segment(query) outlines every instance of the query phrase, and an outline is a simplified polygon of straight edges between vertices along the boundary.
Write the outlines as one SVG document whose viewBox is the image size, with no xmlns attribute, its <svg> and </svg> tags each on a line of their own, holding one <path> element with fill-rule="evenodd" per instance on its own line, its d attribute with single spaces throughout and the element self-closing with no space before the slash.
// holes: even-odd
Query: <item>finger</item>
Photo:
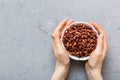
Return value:
<svg viewBox="0 0 120 80">
<path fill-rule="evenodd" d="M 60 24 L 59 24 L 55 30 L 56 35 L 59 35 L 60 33 L 60 32 L 67 23 L 66 19 L 65 19 L 63 20 L 62 20 Z"/>
<path fill-rule="evenodd" d="M 53 42 L 52 44 L 54 52 L 55 54 L 56 52 L 55 43 Z"/>
<path fill-rule="evenodd" d="M 107 38 L 108 37 L 104 36 L 103 49 L 103 59 L 106 55 L 108 46 L 107 45 Z"/>
<path fill-rule="evenodd" d="M 96 29 L 99 33 L 99 34 L 103 33 L 104 35 L 104 31 L 103 30 L 97 23 L 90 21 L 90 24 L 96 28 Z"/>
<path fill-rule="evenodd" d="M 55 43 L 54 38 L 55 37 L 53 33 L 52 32 L 51 36 L 53 40 L 52 47 L 53 45 L 53 47 L 55 57 L 57 52 Z"/>
<path fill-rule="evenodd" d="M 98 40 L 95 52 L 96 55 L 102 55 L 102 51 L 103 43 L 103 34 L 101 34 L 98 36 Z"/>
<path fill-rule="evenodd" d="M 73 18 L 72 20 L 71 18 L 67 23 L 61 30 L 60 32 L 64 30 L 64 28 L 74 22 Z"/>
<path fill-rule="evenodd" d="M 98 37 L 96 49 L 92 52 L 90 56 L 90 61 L 91 59 L 92 58 L 99 59 L 99 58 L 102 54 L 102 41 L 103 35 L 101 33 Z"/>
<path fill-rule="evenodd" d="M 58 50 L 55 51 L 62 51 L 63 48 L 62 47 L 61 40 L 60 42 L 59 36 L 55 35 L 57 34 L 52 33 L 51 35 L 53 39 L 54 47 L 54 48 Z"/>
<path fill-rule="evenodd" d="M 58 53 L 58 51 L 55 45 L 55 42 L 53 42 L 53 48 L 55 57 L 57 57 Z"/>
<path fill-rule="evenodd" d="M 67 26 L 74 22 L 73 18 L 72 20 L 71 18 L 67 23 L 62 29 L 60 32 L 62 32 L 66 26 Z M 60 36 L 61 38 L 61 35 Z"/>
<path fill-rule="evenodd" d="M 99 32 L 101 34 L 102 33 L 105 39 L 103 40 L 108 40 L 105 38 L 107 38 L 105 33 L 103 29 L 96 23 L 91 21 L 90 24 L 94 26 Z"/>
<path fill-rule="evenodd" d="M 90 22 L 90 24 L 94 26 L 98 31 L 99 29 L 99 33 L 103 33 L 104 38 L 103 39 L 103 57 L 105 57 L 107 49 L 107 37 L 105 33 L 101 27 L 96 23 L 94 22 Z"/>
<path fill-rule="evenodd" d="M 71 19 L 67 22 L 66 26 L 69 25 L 75 21 L 72 19 Z"/>
</svg>

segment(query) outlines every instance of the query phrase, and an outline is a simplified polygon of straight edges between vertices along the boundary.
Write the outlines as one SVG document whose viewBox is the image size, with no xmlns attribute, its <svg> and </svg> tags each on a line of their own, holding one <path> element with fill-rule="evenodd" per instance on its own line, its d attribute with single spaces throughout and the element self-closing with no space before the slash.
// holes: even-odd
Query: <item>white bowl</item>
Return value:
<svg viewBox="0 0 120 80">
<path fill-rule="evenodd" d="M 60 38 L 62 46 L 65 50 L 65 48 L 62 40 L 63 39 L 64 33 L 66 30 L 67 29 L 68 29 L 71 25 L 79 23 L 80 25 L 80 23 L 85 24 L 90 26 L 96 34 L 98 37 L 98 32 L 97 31 L 92 25 L 87 22 L 83 21 L 79 21 L 81 22 L 75 22 L 65 27 L 61 34 L 61 40 Z M 89 59 L 89 56 L 85 57 L 80 57 L 80 58 L 69 54 L 69 57 L 72 59 L 77 60 L 84 61 Z M 66 49 L 66 51 L 67 51 L 67 50 Z M 69 53 L 69 52 L 68 51 L 68 53 Z"/>
</svg>

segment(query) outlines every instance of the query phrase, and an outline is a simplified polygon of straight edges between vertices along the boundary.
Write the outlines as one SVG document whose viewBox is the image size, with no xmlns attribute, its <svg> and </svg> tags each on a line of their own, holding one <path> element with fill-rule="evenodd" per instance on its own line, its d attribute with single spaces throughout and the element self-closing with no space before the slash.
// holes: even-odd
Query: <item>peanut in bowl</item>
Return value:
<svg viewBox="0 0 120 80">
<path fill-rule="evenodd" d="M 69 53 L 69 57 L 75 60 L 79 60 L 83 61 L 89 59 L 90 54 L 96 49 L 97 43 L 98 32 L 97 31 L 93 26 L 86 22 L 82 21 L 78 22 L 75 22 L 65 27 L 65 28 L 62 33 L 61 38 L 61 42 L 64 49 L 67 49 L 65 50 Z"/>
</svg>

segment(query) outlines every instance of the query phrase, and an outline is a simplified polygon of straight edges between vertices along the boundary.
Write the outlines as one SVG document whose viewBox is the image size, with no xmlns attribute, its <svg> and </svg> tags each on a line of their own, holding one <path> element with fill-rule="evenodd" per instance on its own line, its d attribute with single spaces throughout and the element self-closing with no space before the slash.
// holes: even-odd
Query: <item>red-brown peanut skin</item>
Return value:
<svg viewBox="0 0 120 80">
<path fill-rule="evenodd" d="M 85 57 L 90 55 L 92 51 L 96 48 L 97 42 L 97 35 L 90 26 L 85 24 L 80 23 L 78 24 L 79 23 L 71 25 L 67 30 L 66 28 L 66 31 L 64 33 L 63 39 L 62 40 L 64 45 L 66 49 L 69 53 L 69 54 L 80 58 L 81 57 Z"/>
</svg>

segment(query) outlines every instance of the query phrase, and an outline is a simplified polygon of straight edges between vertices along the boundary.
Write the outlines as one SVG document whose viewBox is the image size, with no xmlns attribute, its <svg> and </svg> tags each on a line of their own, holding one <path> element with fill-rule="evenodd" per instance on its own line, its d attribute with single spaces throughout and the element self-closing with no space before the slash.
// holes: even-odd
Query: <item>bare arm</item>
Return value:
<svg viewBox="0 0 120 80">
<path fill-rule="evenodd" d="M 65 80 L 67 76 L 69 69 L 69 65 L 65 65 L 67 66 L 56 66 L 56 68 L 52 76 L 51 80 Z"/>
<path fill-rule="evenodd" d="M 102 73 L 101 75 L 102 66 L 107 50 L 107 41 L 105 32 L 103 31 L 99 25 L 93 22 L 90 22 L 90 24 L 94 26 L 98 31 L 99 33 L 98 37 L 98 41 L 96 49 L 90 56 L 90 57 L 85 66 L 86 67 L 86 71 L 88 78 L 88 80 L 103 80 Z"/>
<path fill-rule="evenodd" d="M 53 43 L 54 53 L 56 59 L 56 63 L 55 70 L 51 78 L 51 80 L 65 80 L 67 76 L 69 69 L 70 65 L 70 61 L 67 51 L 64 49 L 63 48 L 60 41 L 60 37 L 61 35 L 60 34 L 64 27 L 67 25 L 71 24 L 73 21 L 72 19 L 67 22 L 65 18 L 57 27 L 54 32 L 55 33 L 51 33 L 53 34 L 51 35 L 53 39 Z"/>
</svg>

